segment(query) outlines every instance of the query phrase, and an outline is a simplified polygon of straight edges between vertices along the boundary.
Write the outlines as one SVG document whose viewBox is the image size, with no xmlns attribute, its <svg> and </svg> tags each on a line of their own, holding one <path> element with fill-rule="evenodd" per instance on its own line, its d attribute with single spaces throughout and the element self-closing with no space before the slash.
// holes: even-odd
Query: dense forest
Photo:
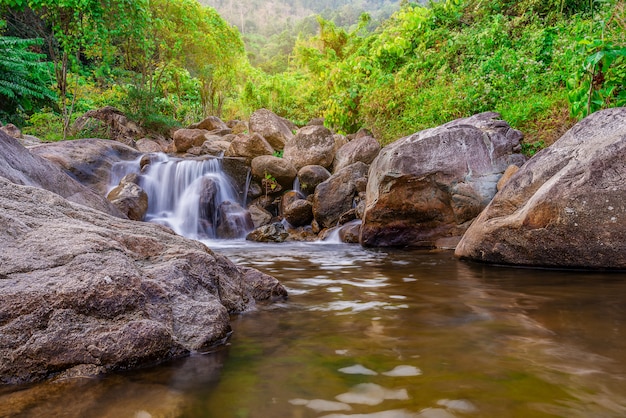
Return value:
<svg viewBox="0 0 626 418">
<path fill-rule="evenodd" d="M 373 15 L 395 2 L 302 1 L 269 3 L 290 9 L 291 22 L 285 28 L 273 29 L 266 25 L 280 21 L 267 6 L 255 9 L 254 2 L 214 1 L 229 19 L 244 15 L 240 30 L 222 17 L 215 9 L 191 0 L 63 0 L 0 0 L 0 122 L 13 122 L 27 132 L 48 140 L 84 136 L 88 133 L 71 131 L 73 120 L 88 110 L 110 105 L 120 109 L 155 133 L 167 134 L 170 127 L 186 125 L 211 114 L 227 119 L 245 117 L 262 106 L 302 124 L 314 117 L 324 117 L 326 125 L 346 134 L 363 127 L 370 129 L 383 144 L 449 120 L 487 110 L 499 111 L 508 122 L 525 133 L 528 154 L 551 142 L 576 120 L 600 108 L 626 105 L 626 4 L 619 0 L 450 0 L 421 4 L 404 0 L 396 11 L 378 25 L 372 25 Z M 328 13 L 356 3 L 372 13 L 361 13 L 355 21 L 343 21 Z M 245 44 L 242 32 L 259 36 L 267 42 L 250 55 L 249 39 Z M 272 36 L 286 38 L 282 45 Z"/>
</svg>

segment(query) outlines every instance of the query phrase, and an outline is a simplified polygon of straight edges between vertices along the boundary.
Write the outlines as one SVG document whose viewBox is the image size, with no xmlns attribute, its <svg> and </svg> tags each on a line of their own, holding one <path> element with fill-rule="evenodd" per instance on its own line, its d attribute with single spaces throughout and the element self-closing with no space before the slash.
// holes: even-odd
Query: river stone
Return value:
<svg viewBox="0 0 626 418">
<path fill-rule="evenodd" d="M 539 152 L 523 166 L 507 183 L 469 229 L 457 247 L 456 256 L 489 263 L 567 268 L 626 269 L 626 121 L 626 108 L 615 108 L 597 112 L 579 122 L 550 147 Z"/>
<path fill-rule="evenodd" d="M 143 155 L 135 149 L 114 141 L 98 139 L 82 139 L 78 140 L 63 141 L 38 145 L 30 148 L 31 153 L 38 155 L 58 165 L 73 177 L 96 192 L 101 196 L 105 196 L 109 186 L 109 174 L 113 165 L 118 162 L 138 159 Z"/>
<path fill-rule="evenodd" d="M 265 209 L 259 206 L 255 205 L 248 206 L 248 211 L 250 215 L 253 226 L 255 229 L 265 225 L 267 225 L 271 222 L 273 215 Z"/>
<path fill-rule="evenodd" d="M 223 239 L 231 239 L 240 238 L 253 228 L 252 220 L 249 213 L 238 204 L 230 201 L 226 201 L 221 203 L 218 209 L 218 219 L 216 231 L 217 233 L 217 237 Z"/>
<path fill-rule="evenodd" d="M 242 157 L 252 159 L 259 156 L 266 155 L 273 155 L 274 150 L 268 142 L 259 134 L 256 133 L 251 135 L 245 134 L 240 134 L 231 142 L 228 150 L 225 155 L 235 157 Z"/>
<path fill-rule="evenodd" d="M 297 173 L 296 169 L 290 161 L 284 158 L 280 158 L 272 155 L 263 155 L 253 159 L 251 165 L 251 172 L 254 177 L 261 181 L 272 178 L 285 188 L 291 188 Z"/>
<path fill-rule="evenodd" d="M 368 172 L 368 166 L 361 162 L 357 162 L 341 170 L 337 173 L 333 175 L 327 180 L 318 185 L 315 191 L 313 202 L 313 212 L 315 219 L 322 228 L 330 228 L 336 226 L 342 214 L 351 210 L 354 206 L 354 199 L 358 196 L 359 190 L 366 183 L 366 179 Z"/>
<path fill-rule="evenodd" d="M 258 289 L 258 279 L 248 283 L 249 271 L 240 269 L 224 257 L 214 253 L 200 242 L 184 238 L 159 225 L 120 219 L 92 209 L 72 203 L 55 194 L 42 189 L 14 184 L 0 176 L 0 328 L 0 384 L 17 384 L 43 380 L 77 368 L 98 373 L 153 364 L 194 351 L 204 351 L 221 342 L 230 334 L 229 314 L 248 310 L 254 305 L 253 295 L 284 293 L 275 282 L 268 279 L 266 294 Z"/>
<path fill-rule="evenodd" d="M 249 123 L 249 129 L 251 133 L 257 133 L 264 137 L 275 150 L 282 150 L 287 142 L 294 136 L 289 125 L 286 121 L 269 110 L 265 109 L 259 109 L 250 116 Z"/>
<path fill-rule="evenodd" d="M 156 153 L 163 152 L 163 149 L 159 143 L 151 139 L 146 138 L 142 138 L 136 141 L 135 145 L 138 151 L 144 153 Z"/>
<path fill-rule="evenodd" d="M 283 242 L 290 236 L 283 224 L 279 222 L 276 222 L 271 224 L 262 226 L 256 229 L 251 232 L 246 236 L 246 240 L 252 241 L 263 242 Z"/>
<path fill-rule="evenodd" d="M 521 165 L 526 158 L 520 153 L 521 132 L 513 129 L 495 113 L 487 112 L 456 120 L 435 128 L 425 130 L 399 140 L 384 148 L 372 164 L 367 189 L 366 206 L 361 233 L 361 243 L 365 246 L 390 246 L 435 247 L 438 239 L 445 237 L 461 236 L 475 217 L 484 209 L 496 192 L 496 184 L 507 167 L 512 164 Z"/>
<path fill-rule="evenodd" d="M 120 211 L 104 197 L 105 188 L 100 195 L 90 188 L 80 183 L 56 164 L 38 155 L 36 151 L 42 151 L 50 148 L 46 145 L 40 145 L 33 148 L 29 151 L 14 138 L 9 136 L 3 132 L 0 132 L 0 176 L 5 178 L 14 183 L 42 188 L 64 197 L 73 202 L 119 217 L 125 217 Z M 120 147 L 137 152 L 116 142 L 106 141 L 113 144 L 111 150 L 116 150 Z M 51 159 L 63 162 L 62 155 Z M 84 170 L 91 171 L 86 166 Z M 60 144 L 61 148 L 66 144 Z"/>
<path fill-rule="evenodd" d="M 138 176 L 135 174 L 130 174 L 121 179 L 119 184 L 107 195 L 107 199 L 131 220 L 142 221 L 144 218 L 148 208 L 148 196 L 144 190 L 138 185 Z"/>
<path fill-rule="evenodd" d="M 305 226 L 310 224 L 313 219 L 312 203 L 306 200 L 302 199 L 298 199 L 290 203 L 284 210 L 283 215 L 285 220 L 291 225 L 295 227 Z"/>
<path fill-rule="evenodd" d="M 299 130 L 296 135 L 285 144 L 283 157 L 291 162 L 297 170 L 308 165 L 320 165 L 326 168 L 330 167 L 334 159 L 335 141 L 332 132 L 323 126 L 314 125 L 304 127 Z"/>
<path fill-rule="evenodd" d="M 209 116 L 202 121 L 196 124 L 190 126 L 190 128 L 199 129 L 203 129 L 209 131 L 231 132 L 231 130 L 226 123 L 219 118 L 215 116 Z"/>
<path fill-rule="evenodd" d="M 333 171 L 336 172 L 349 165 L 359 161 L 367 164 L 371 164 L 380 151 L 381 147 L 377 140 L 371 136 L 366 135 L 358 137 L 344 145 L 336 152 L 333 167 Z"/>
<path fill-rule="evenodd" d="M 206 141 L 209 131 L 202 129 L 179 129 L 174 132 L 173 136 L 174 144 L 175 151 L 179 153 L 183 153 L 193 147 L 197 147 L 201 146 Z"/>
<path fill-rule="evenodd" d="M 325 181 L 330 178 L 331 174 L 327 169 L 321 166 L 317 165 L 308 165 L 301 168 L 298 172 L 297 176 L 300 184 L 300 188 L 303 193 L 307 195 L 315 192 L 316 187 L 321 183 Z"/>
</svg>

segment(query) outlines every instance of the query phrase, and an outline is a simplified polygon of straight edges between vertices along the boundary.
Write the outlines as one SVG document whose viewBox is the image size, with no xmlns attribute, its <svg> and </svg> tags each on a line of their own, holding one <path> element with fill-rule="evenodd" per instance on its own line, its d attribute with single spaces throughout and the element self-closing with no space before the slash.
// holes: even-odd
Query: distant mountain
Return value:
<svg viewBox="0 0 626 418">
<path fill-rule="evenodd" d="M 288 28 L 292 28 L 302 20 L 312 15 L 321 15 L 325 18 L 333 21 L 339 26 L 348 27 L 357 22 L 360 15 L 364 12 L 369 13 L 374 21 L 384 19 L 399 8 L 400 0 L 198 0 L 203 4 L 213 7 L 228 21 L 239 28 L 242 34 L 255 33 L 267 36 L 272 34 L 279 33 Z"/>
</svg>

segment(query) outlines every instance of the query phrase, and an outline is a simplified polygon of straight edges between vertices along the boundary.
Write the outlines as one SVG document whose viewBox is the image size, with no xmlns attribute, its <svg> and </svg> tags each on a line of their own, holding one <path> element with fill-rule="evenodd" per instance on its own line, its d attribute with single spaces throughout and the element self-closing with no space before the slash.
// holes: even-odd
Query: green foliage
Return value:
<svg viewBox="0 0 626 418">
<path fill-rule="evenodd" d="M 20 109 L 27 111 L 32 110 L 34 106 L 47 100 L 51 101 L 56 98 L 54 92 L 50 91 L 51 80 L 49 63 L 43 62 L 45 55 L 33 52 L 30 48 L 38 48 L 42 43 L 40 39 L 21 39 L 10 37 L 0 37 L 0 110 L 6 113 L 13 113 Z"/>
</svg>

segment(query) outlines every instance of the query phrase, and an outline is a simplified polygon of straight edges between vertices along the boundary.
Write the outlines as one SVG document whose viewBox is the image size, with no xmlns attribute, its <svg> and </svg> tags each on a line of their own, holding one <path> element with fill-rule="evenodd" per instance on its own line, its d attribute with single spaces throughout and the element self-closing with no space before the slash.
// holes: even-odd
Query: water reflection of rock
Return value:
<svg viewBox="0 0 626 418">
<path fill-rule="evenodd" d="M 51 417 L 81 418 L 86 417 L 111 418 L 128 417 L 181 417 L 190 404 L 190 391 L 195 388 L 209 388 L 219 382 L 221 370 L 228 354 L 227 348 L 217 352 L 205 355 L 196 355 L 169 363 L 162 366 L 135 372 L 130 375 L 116 374 L 101 378 L 85 379 L 74 379 L 46 383 L 3 395 L 0 391 L 0 417 L 20 416 L 24 418 Z"/>
</svg>

